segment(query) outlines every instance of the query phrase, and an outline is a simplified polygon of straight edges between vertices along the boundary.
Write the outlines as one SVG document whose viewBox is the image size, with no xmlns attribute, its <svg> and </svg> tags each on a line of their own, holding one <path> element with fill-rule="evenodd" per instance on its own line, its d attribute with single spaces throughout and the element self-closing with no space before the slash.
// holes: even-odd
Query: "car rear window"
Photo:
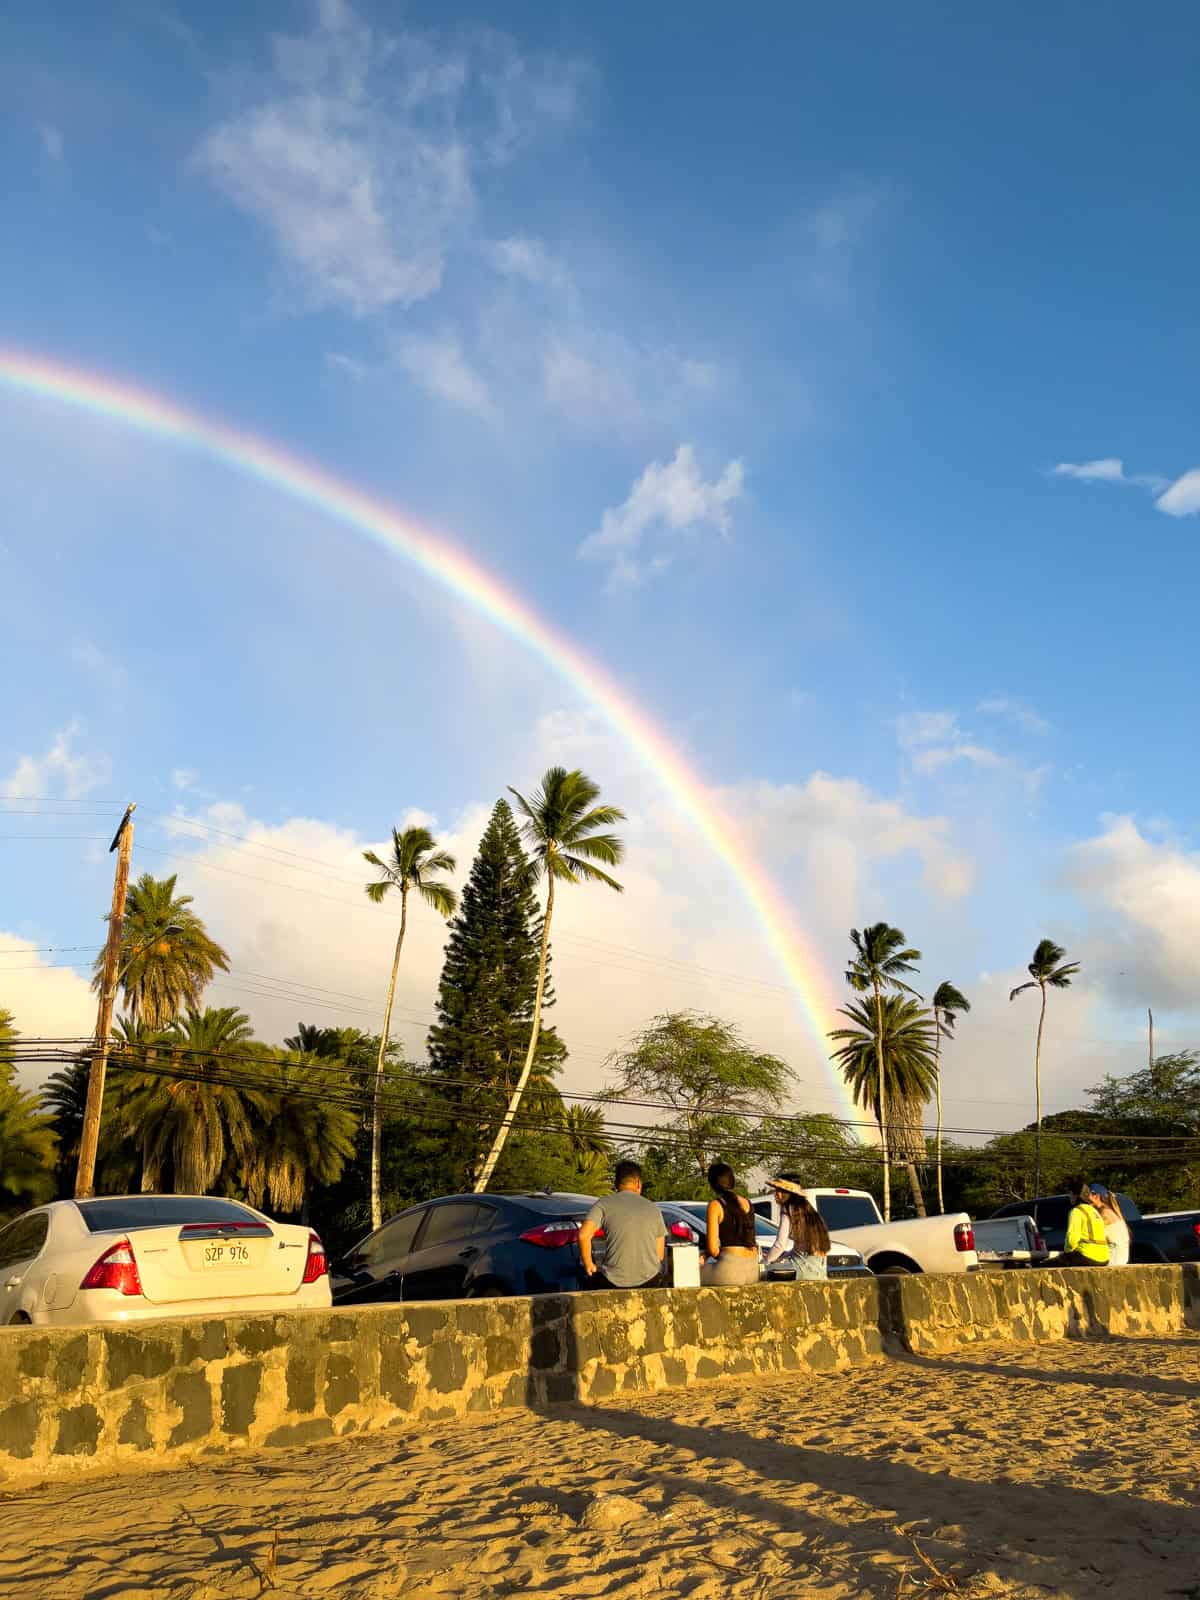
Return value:
<svg viewBox="0 0 1200 1600">
<path fill-rule="evenodd" d="M 879 1219 L 873 1203 L 869 1198 L 862 1197 L 822 1194 L 817 1197 L 817 1210 L 829 1229 L 849 1228 L 876 1224 Z"/>
<path fill-rule="evenodd" d="M 78 1201 L 77 1206 L 90 1233 L 124 1231 L 186 1223 L 259 1222 L 256 1214 L 234 1201 L 213 1197 L 164 1196 L 130 1196 Z"/>
</svg>

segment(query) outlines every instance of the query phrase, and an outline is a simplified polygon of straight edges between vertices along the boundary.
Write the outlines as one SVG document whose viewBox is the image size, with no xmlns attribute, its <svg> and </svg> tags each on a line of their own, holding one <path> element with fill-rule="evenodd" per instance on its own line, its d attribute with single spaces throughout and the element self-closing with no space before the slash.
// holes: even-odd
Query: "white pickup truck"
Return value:
<svg viewBox="0 0 1200 1600">
<path fill-rule="evenodd" d="M 847 1188 L 813 1188 L 804 1190 L 805 1196 L 818 1211 L 832 1234 L 862 1254 L 868 1266 L 876 1275 L 975 1271 L 980 1268 L 971 1221 L 965 1213 L 941 1215 L 884 1223 L 871 1193 Z M 755 1198 L 754 1209 L 778 1222 L 778 1214 L 772 1197 Z"/>
</svg>

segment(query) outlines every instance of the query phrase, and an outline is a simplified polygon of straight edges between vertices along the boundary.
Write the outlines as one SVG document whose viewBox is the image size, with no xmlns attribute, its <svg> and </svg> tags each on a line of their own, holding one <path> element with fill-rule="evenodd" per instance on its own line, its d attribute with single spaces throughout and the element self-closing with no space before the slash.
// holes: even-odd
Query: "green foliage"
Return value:
<svg viewBox="0 0 1200 1600">
<path fill-rule="evenodd" d="M 1036 947 L 1033 958 L 1027 967 L 1031 977 L 1031 981 L 1018 986 L 1010 992 L 1010 1001 L 1023 992 L 1036 988 L 1044 989 L 1048 986 L 1063 989 L 1070 987 L 1072 978 L 1081 970 L 1079 963 L 1065 961 L 1066 951 L 1049 938 L 1042 938 Z"/>
<path fill-rule="evenodd" d="M 543 872 L 571 883 L 601 882 L 620 893 L 622 887 L 602 867 L 620 865 L 624 848 L 618 836 L 596 830 L 610 828 L 625 818 L 625 813 L 615 806 L 594 804 L 600 793 L 599 787 L 581 771 L 553 767 L 544 774 L 541 788 L 528 800 L 515 789 L 511 789 L 523 819 L 522 829 L 535 873 Z"/>
<path fill-rule="evenodd" d="M 379 869 L 381 877 L 365 886 L 365 892 L 374 903 L 381 904 L 391 889 L 399 888 L 405 895 L 410 887 L 415 888 L 426 903 L 443 917 L 449 917 L 456 907 L 456 894 L 450 887 L 438 880 L 438 874 L 454 872 L 456 864 L 454 857 L 438 846 L 429 830 L 421 826 L 413 826 L 401 831 L 392 828 L 392 849 L 386 861 L 372 851 L 363 852 L 365 861 Z"/>
<path fill-rule="evenodd" d="M 618 1100 L 648 1099 L 668 1104 L 675 1113 L 659 1125 L 688 1154 L 692 1171 L 702 1177 L 710 1162 L 721 1157 L 743 1167 L 754 1146 L 749 1114 L 775 1111 L 793 1076 L 780 1058 L 749 1048 L 734 1025 L 710 1016 L 686 1011 L 657 1016 L 611 1063 L 619 1075 L 612 1097 Z"/>
<path fill-rule="evenodd" d="M 542 927 L 541 913 L 533 889 L 533 876 L 508 804 L 498 801 L 483 835 L 449 933 L 439 988 L 438 1019 L 428 1037 L 429 1072 L 443 1099 L 459 1113 L 451 1131 L 458 1185 L 469 1184 L 514 1088 L 527 1049 L 536 996 Z M 542 1027 L 524 1108 L 527 1120 L 553 1118 L 561 1104 L 552 1082 L 568 1053 L 553 1029 Z M 542 1007 L 555 1004 L 548 977 Z"/>
<path fill-rule="evenodd" d="M 91 1064 L 90 1055 L 81 1056 L 49 1076 L 41 1092 L 42 1104 L 50 1117 L 58 1142 L 58 1157 L 56 1173 L 56 1193 L 59 1198 L 67 1197 L 73 1193 Z M 113 1103 L 112 1081 L 106 1080 L 105 1109 L 102 1113 L 101 1130 L 105 1131 L 105 1114 Z"/>
<path fill-rule="evenodd" d="M 37 1096 L 21 1090 L 16 1085 L 12 1053 L 9 1048 L 20 1038 L 10 1011 L 0 1009 L 0 1223 L 29 1206 L 50 1199 L 54 1193 L 54 1172 L 57 1142 L 52 1123 L 42 1108 Z"/>
<path fill-rule="evenodd" d="M 228 954 L 210 938 L 201 919 L 191 910 L 192 896 L 176 895 L 176 875 L 160 881 L 145 873 L 128 891 L 118 966 L 119 984 L 129 1017 L 154 1029 L 166 1028 L 185 1007 L 197 1008 L 203 991 L 218 970 L 228 971 Z M 95 960 L 92 987 L 99 991 L 105 954 L 101 949 Z"/>
<path fill-rule="evenodd" d="M 911 1118 L 911 1109 L 925 1106 L 936 1084 L 935 1033 L 931 1014 L 905 993 L 881 996 L 883 1059 L 886 1064 L 886 1080 L 880 1074 L 875 1000 L 866 998 L 840 1010 L 853 1026 L 833 1030 L 829 1036 L 837 1043 L 833 1055 L 858 1105 L 870 1111 L 878 1120 L 882 1098 L 886 1092 L 889 1121 L 899 1136 Z M 893 1143 L 893 1155 L 908 1155 L 899 1143 Z M 923 1145 L 910 1158 L 923 1160 Z"/>
<path fill-rule="evenodd" d="M 829 1113 L 813 1113 L 786 1118 L 766 1117 L 752 1135 L 751 1146 L 752 1161 L 762 1171 L 764 1182 L 775 1172 L 798 1171 L 807 1187 L 842 1186 L 880 1192 L 881 1172 L 878 1152 L 863 1144 Z"/>
</svg>

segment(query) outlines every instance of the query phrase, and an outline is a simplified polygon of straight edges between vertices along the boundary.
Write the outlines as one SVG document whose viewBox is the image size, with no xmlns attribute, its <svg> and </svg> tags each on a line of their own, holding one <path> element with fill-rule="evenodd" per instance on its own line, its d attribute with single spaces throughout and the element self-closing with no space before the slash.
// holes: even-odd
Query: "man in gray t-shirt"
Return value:
<svg viewBox="0 0 1200 1600">
<path fill-rule="evenodd" d="M 579 1241 L 581 1256 L 592 1288 L 646 1288 L 660 1285 L 665 1257 L 665 1225 L 658 1207 L 643 1197 L 641 1168 L 634 1161 L 620 1161 L 614 1175 L 616 1193 L 597 1200 L 580 1228 Z M 602 1227 L 605 1235 L 605 1259 L 602 1271 L 596 1271 L 591 1250 L 592 1239 Z"/>
</svg>

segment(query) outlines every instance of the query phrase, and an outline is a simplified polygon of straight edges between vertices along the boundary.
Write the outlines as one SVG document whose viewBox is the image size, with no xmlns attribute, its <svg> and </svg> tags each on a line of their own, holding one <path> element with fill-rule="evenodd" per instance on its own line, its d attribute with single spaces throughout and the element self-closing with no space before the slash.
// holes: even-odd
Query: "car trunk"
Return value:
<svg viewBox="0 0 1200 1600">
<path fill-rule="evenodd" d="M 224 1221 L 162 1226 L 138 1230 L 129 1235 L 145 1299 L 155 1305 L 171 1305 L 198 1300 L 286 1295 L 298 1291 L 307 1259 L 304 1246 L 281 1237 L 264 1221 Z"/>
</svg>

